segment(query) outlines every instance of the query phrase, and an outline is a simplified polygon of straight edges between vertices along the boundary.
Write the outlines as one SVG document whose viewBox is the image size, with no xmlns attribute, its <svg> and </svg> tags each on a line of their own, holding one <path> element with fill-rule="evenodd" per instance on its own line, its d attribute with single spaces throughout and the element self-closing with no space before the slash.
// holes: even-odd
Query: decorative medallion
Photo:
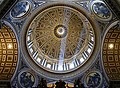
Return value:
<svg viewBox="0 0 120 88">
<path fill-rule="evenodd" d="M 18 77 L 18 81 L 21 87 L 24 88 L 30 88 L 38 86 L 36 84 L 37 79 L 36 81 L 35 73 L 34 75 L 32 72 L 32 71 L 25 69 L 27 70 L 23 70 L 19 73 Z"/>
<path fill-rule="evenodd" d="M 103 1 L 91 1 L 91 5 L 90 3 L 91 9 L 92 11 L 95 16 L 97 16 L 97 18 L 103 20 L 104 21 L 108 21 L 112 18 L 112 14 L 108 7 L 107 6 Z"/>
<path fill-rule="evenodd" d="M 85 76 L 84 81 L 85 87 L 92 88 L 99 88 L 101 86 L 103 79 L 102 78 L 102 74 L 98 71 L 92 71 L 90 72 Z"/>
<path fill-rule="evenodd" d="M 20 3 L 19 1 L 11 11 L 11 16 L 14 18 L 20 18 L 26 16 L 24 15 L 28 15 L 27 14 L 30 10 L 31 8 L 31 6 L 30 2 L 26 1 L 21 1 Z"/>
<path fill-rule="evenodd" d="M 21 42 L 22 50 L 25 57 L 25 61 L 35 70 L 45 76 L 53 78 L 67 78 L 72 76 L 73 74 L 68 76 L 68 75 L 71 71 L 78 71 L 78 73 L 76 72 L 74 75 L 78 74 L 80 71 L 79 71 L 82 66 L 91 64 L 94 60 L 91 61 L 90 59 L 94 51 L 95 54 L 98 50 L 93 51 L 97 45 L 94 44 L 96 44 L 96 40 L 99 41 L 96 38 L 95 30 L 99 27 L 95 25 L 94 25 L 93 21 L 89 17 L 85 11 L 84 13 L 83 7 L 79 8 L 79 6 L 74 3 L 65 2 L 64 4 L 58 4 L 58 2 L 54 2 L 50 4 L 49 3 L 33 12 L 30 17 L 26 22 L 22 31 Z M 97 35 L 99 33 L 98 29 L 97 31 Z M 90 62 L 87 61 L 90 60 Z M 96 58 L 91 58 L 94 59 Z M 87 63 L 89 64 L 84 64 Z M 67 75 L 62 75 L 65 74 Z"/>
</svg>

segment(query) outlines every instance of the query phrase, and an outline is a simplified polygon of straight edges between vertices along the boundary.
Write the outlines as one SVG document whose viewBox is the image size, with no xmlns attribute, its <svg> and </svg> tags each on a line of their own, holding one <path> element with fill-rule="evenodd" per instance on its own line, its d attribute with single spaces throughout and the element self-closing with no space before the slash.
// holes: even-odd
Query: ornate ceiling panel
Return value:
<svg viewBox="0 0 120 88">
<path fill-rule="evenodd" d="M 94 48 L 95 42 L 95 37 L 93 29 L 90 23 L 86 18 L 85 16 L 84 16 L 76 10 L 67 6 L 64 6 L 60 5 L 62 6 L 57 6 L 51 7 L 37 15 L 30 24 L 29 28 L 27 35 L 27 44 L 28 50 L 33 60 L 44 67 L 54 71 L 60 71 L 60 72 L 69 70 L 77 67 L 84 62 L 87 61 L 92 52 Z M 76 59 L 79 63 L 79 65 L 77 65 Z M 89 44 L 90 42 L 91 46 Z M 84 56 L 82 55 L 85 54 Z M 57 68 L 56 66 L 57 64 Z"/>
<path fill-rule="evenodd" d="M 80 69 L 87 62 L 88 67 L 91 63 L 91 61 L 94 62 L 96 54 L 91 60 L 92 55 L 93 57 L 93 52 L 94 50 L 94 54 L 99 51 L 98 47 L 99 37 L 98 38 L 99 32 L 99 30 L 96 25 L 93 21 L 94 19 L 89 17 L 86 11 L 81 6 L 81 8 L 77 5 L 73 3 L 65 2 L 64 4 L 60 4 L 55 2 L 56 3 L 47 4 L 44 6 L 36 10 L 28 19 L 23 27 L 21 41 L 22 51 L 25 57 L 25 61 L 30 64 L 31 63 L 30 67 L 34 68 L 34 67 L 38 68 L 33 70 L 41 69 L 39 71 L 44 75 L 49 75 L 49 77 L 56 78 L 58 78 L 61 73 L 62 78 L 66 78 L 62 75 L 65 74 L 67 75 L 70 72 Z M 73 75 L 79 74 L 80 71 L 77 72 Z M 65 77 L 69 77 L 71 76 L 67 76 Z M 45 70 L 45 74 L 44 73 Z"/>
<path fill-rule="evenodd" d="M 120 80 L 120 30 L 119 26 L 115 25 L 117 26 L 113 26 L 112 29 L 111 27 L 105 36 L 104 42 L 103 45 L 103 50 L 102 48 L 103 52 L 102 50 L 103 59 L 103 63 L 105 71 L 107 75 L 110 80 Z"/>
<path fill-rule="evenodd" d="M 16 69 L 17 64 L 18 60 L 18 46 L 16 38 L 14 33 L 8 26 L 4 25 L 3 26 L 0 30 L 0 80 L 11 80 L 12 77 Z"/>
<path fill-rule="evenodd" d="M 107 78 L 107 74 L 110 80 L 120 80 L 120 59 L 119 61 L 120 55 L 120 36 L 118 28 L 113 21 L 118 20 L 119 14 L 120 13 L 119 8 L 119 0 L 0 0 L 0 19 L 1 23 L 0 27 L 2 27 L 0 31 L 0 87 L 1 87 L 1 84 L 7 84 L 2 82 L 1 81 L 10 80 L 12 87 L 20 87 L 24 88 L 31 87 L 37 87 L 38 84 L 41 78 L 46 78 L 48 83 L 60 79 L 74 83 L 75 79 L 80 79 L 85 87 L 107 87 L 108 85 L 106 78 Z M 15 31 L 20 45 L 18 50 L 18 44 L 15 35 L 13 31 Z M 112 22 L 114 23 L 108 27 L 107 32 L 105 27 Z M 101 53 L 100 51 L 101 45 L 101 41 L 103 41 L 102 46 Z M 16 30 L 11 30 L 12 26 Z M 19 61 L 19 67 L 16 66 Z M 6 26 L 5 24 L 9 24 L 10 26 Z M 102 59 L 102 66 L 100 59 Z M 18 75 L 12 75 L 16 73 Z M 106 69 L 101 69 L 104 67 Z M 7 21 L 7 23 L 3 23 Z M 18 61 L 18 57 L 20 60 Z M 106 33 L 103 32 L 106 31 Z"/>
</svg>

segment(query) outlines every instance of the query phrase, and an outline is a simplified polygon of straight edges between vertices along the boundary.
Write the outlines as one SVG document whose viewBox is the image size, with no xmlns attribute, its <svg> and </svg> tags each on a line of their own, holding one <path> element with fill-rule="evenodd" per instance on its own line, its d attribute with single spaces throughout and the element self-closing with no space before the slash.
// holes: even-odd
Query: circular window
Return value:
<svg viewBox="0 0 120 88">
<path fill-rule="evenodd" d="M 33 14 L 29 17 L 24 26 L 22 32 L 21 37 L 22 51 L 24 55 L 25 59 L 30 66 L 32 68 L 37 72 L 44 76 L 44 75 L 51 78 L 68 78 L 73 76 L 74 75 L 71 72 L 75 72 L 74 76 L 81 73 L 79 72 L 84 72 L 94 61 L 96 55 L 93 55 L 93 50 L 95 54 L 98 51 L 98 46 L 96 51 L 95 48 L 97 45 L 96 41 L 99 41 L 98 36 L 96 40 L 96 34 L 99 34 L 98 26 L 95 25 L 95 24 L 89 16 L 84 10 L 81 6 L 80 9 L 76 4 L 72 4 L 65 2 L 67 3 L 62 4 L 56 3 L 52 3 L 42 7 L 33 12 Z M 73 75 L 69 75 L 68 77 L 68 73 Z M 82 71 L 79 70 L 81 69 Z"/>
</svg>

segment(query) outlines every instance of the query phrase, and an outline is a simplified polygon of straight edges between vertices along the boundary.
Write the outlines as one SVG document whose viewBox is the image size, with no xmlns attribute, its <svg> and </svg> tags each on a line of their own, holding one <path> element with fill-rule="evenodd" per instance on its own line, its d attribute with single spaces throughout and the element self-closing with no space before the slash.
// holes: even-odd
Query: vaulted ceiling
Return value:
<svg viewBox="0 0 120 88">
<path fill-rule="evenodd" d="M 90 4 L 82 9 L 78 6 L 79 2 L 84 2 L 85 0 L 80 1 L 76 0 L 75 1 L 74 5 L 68 2 L 60 2 L 61 4 L 56 4 L 55 0 L 52 0 L 52 4 L 48 4 L 45 6 L 40 6 L 42 1 L 37 0 L 33 0 L 33 3 L 29 2 L 29 0 L 25 1 L 25 0 L 20 1 L 14 0 L 1 0 L 0 5 L 0 19 L 0 23 L 2 23 L 0 30 L 0 80 L 11 80 L 14 74 L 17 70 L 18 61 L 19 55 L 19 50 L 21 50 L 23 56 L 19 57 L 25 59 L 22 63 L 27 62 L 32 70 L 46 76 L 59 79 L 61 77 L 65 78 L 70 78 L 71 75 L 75 77 L 75 76 L 84 72 L 85 71 L 87 72 L 88 68 L 97 60 L 96 58 L 100 48 L 101 55 L 100 59 L 102 64 L 102 68 L 101 73 L 105 73 L 105 77 L 107 77 L 109 81 L 113 81 L 120 80 L 120 23 L 119 25 L 120 17 L 120 0 L 103 0 L 105 4 L 100 0 L 87 0 Z M 63 67 L 56 63 L 61 63 L 57 60 L 62 58 L 61 52 L 65 44 L 64 40 L 66 39 L 67 41 L 67 47 L 64 53 L 66 62 L 64 62 Z M 84 48 L 79 48 L 84 51 L 86 48 L 86 52 L 77 52 L 76 47 L 78 46 L 79 36 L 84 35 L 82 39 L 84 43 L 80 45 L 83 46 L 87 44 L 89 45 Z M 8 25 L 3 22 L 4 20 L 8 20 L 12 23 L 9 25 L 14 25 L 14 28 Z M 85 25 L 87 31 L 85 36 L 83 32 L 80 32 L 84 29 Z M 19 7 L 21 4 L 24 7 L 23 14 Z M 68 63 L 69 58 L 74 58 L 74 62 L 71 61 Z M 72 69 L 78 67 L 83 70 L 74 70 Z M 81 53 L 81 57 L 75 58 L 79 53 Z M 18 48 L 19 42 L 22 47 Z M 68 71 L 70 75 L 66 75 Z M 34 42 L 31 44 L 33 38 Z M 37 6 L 36 3 L 40 3 Z M 20 10 L 16 10 L 17 7 Z M 68 36 L 68 41 L 67 39 L 66 36 Z M 17 41 L 17 37 L 18 39 L 20 41 Z M 71 72 L 72 70 L 74 73 L 74 74 Z M 73 17 L 70 15 L 73 14 Z M 99 36 L 99 32 L 101 32 L 100 34 Z M 55 74 L 57 74 L 55 78 Z M 73 1 L 74 3 L 74 0 L 70 0 Z M 17 28 L 14 30 L 12 29 Z M 43 30 L 46 29 L 47 31 Z M 67 5 L 70 4 L 70 6 Z M 81 35 L 78 34 L 81 33 Z"/>
<path fill-rule="evenodd" d="M 11 80 L 11 79 L 13 76 L 16 70 L 18 59 L 18 46 L 16 37 L 13 31 L 7 26 L 5 25 L 4 24 L 0 30 L 0 80 Z"/>
</svg>

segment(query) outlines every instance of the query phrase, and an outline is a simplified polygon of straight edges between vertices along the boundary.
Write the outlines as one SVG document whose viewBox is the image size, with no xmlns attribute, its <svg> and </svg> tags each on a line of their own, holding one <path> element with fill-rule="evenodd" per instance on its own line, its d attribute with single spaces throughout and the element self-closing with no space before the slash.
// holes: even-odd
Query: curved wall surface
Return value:
<svg viewBox="0 0 120 88">
<path fill-rule="evenodd" d="M 2 25 L 4 26 L 0 29 L 0 80 L 11 80 L 12 77 L 16 69 L 17 64 L 18 60 L 18 45 L 15 34 L 14 33 L 11 28 L 6 25 Z"/>
</svg>

